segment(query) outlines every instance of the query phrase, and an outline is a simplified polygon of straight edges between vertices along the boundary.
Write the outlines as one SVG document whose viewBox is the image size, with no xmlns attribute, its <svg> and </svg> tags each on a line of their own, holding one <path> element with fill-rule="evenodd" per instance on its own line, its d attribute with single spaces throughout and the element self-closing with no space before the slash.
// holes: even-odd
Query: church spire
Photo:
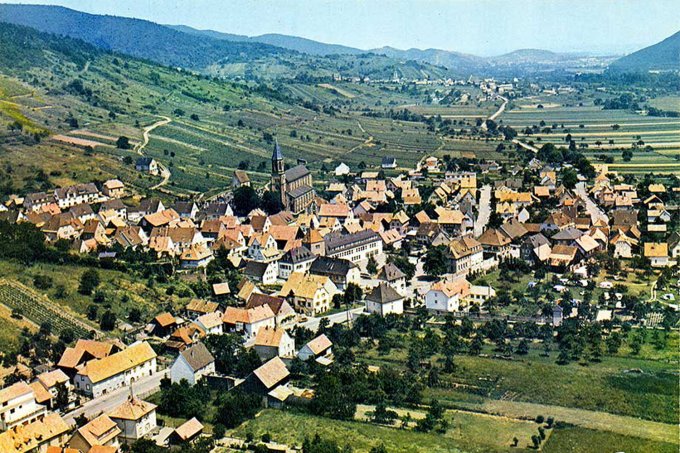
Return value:
<svg viewBox="0 0 680 453">
<path fill-rule="evenodd" d="M 278 140 L 276 140 L 275 143 L 272 156 L 272 161 L 279 160 L 283 160 L 283 155 L 281 151 L 280 147 L 278 143 Z"/>
</svg>

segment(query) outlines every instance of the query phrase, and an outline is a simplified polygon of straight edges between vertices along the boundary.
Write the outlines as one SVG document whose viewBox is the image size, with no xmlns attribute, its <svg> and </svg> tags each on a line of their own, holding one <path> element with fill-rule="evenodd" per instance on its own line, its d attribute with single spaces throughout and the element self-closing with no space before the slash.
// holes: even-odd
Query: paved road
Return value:
<svg viewBox="0 0 680 453">
<path fill-rule="evenodd" d="M 74 418 L 79 416 L 84 413 L 87 418 L 90 419 L 104 412 L 108 412 L 114 409 L 125 401 L 130 395 L 130 387 L 124 387 L 101 397 L 88 401 L 79 408 L 64 415 L 64 418 L 67 423 L 74 423 Z M 133 384 L 133 391 L 135 395 L 147 395 L 158 390 L 161 380 L 170 373 L 168 368 L 158 373 L 141 379 Z"/>
<path fill-rule="evenodd" d="M 591 217 L 592 222 L 595 223 L 598 219 L 602 219 L 608 223 L 608 219 L 606 215 L 595 203 L 588 195 L 586 188 L 585 182 L 581 182 L 576 185 L 575 190 L 577 196 L 583 200 L 586 204 L 586 210 Z"/>
<path fill-rule="evenodd" d="M 347 322 L 348 316 L 347 311 L 343 311 L 326 316 L 320 317 L 310 317 L 306 322 L 298 324 L 309 329 L 313 331 L 317 330 L 322 319 L 328 319 L 330 325 L 337 323 L 343 323 Z M 349 310 L 352 318 L 365 314 L 365 307 L 360 307 Z"/>
<path fill-rule="evenodd" d="M 474 236 L 477 237 L 481 236 L 490 219 L 491 207 L 491 185 L 485 185 L 480 190 L 480 196 L 478 214 L 474 227 Z"/>
</svg>

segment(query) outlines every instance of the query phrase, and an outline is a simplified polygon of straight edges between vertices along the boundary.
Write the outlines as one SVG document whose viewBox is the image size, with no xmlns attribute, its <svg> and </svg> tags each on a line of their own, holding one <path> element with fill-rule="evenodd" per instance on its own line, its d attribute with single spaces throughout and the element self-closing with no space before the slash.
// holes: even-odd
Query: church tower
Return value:
<svg viewBox="0 0 680 453">
<path fill-rule="evenodd" d="M 288 208 L 286 189 L 286 182 L 284 158 L 277 140 L 276 139 L 271 161 L 272 165 L 271 180 L 271 190 L 278 191 L 281 197 L 281 201 L 284 209 Z"/>
</svg>

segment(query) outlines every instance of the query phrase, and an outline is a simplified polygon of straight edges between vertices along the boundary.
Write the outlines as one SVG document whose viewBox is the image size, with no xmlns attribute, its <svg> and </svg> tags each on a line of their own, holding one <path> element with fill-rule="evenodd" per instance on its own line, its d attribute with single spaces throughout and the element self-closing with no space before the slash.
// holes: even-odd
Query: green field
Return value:
<svg viewBox="0 0 680 453">
<path fill-rule="evenodd" d="M 520 439 L 520 446 L 529 445 L 531 435 L 536 434 L 538 425 L 533 422 L 514 420 L 470 413 L 447 412 L 446 417 L 450 422 L 450 427 L 446 434 L 421 433 L 408 429 L 391 428 L 363 422 L 338 421 L 309 415 L 304 413 L 268 409 L 261 412 L 256 418 L 245 423 L 230 433 L 234 437 L 245 438 L 247 433 L 252 433 L 257 440 L 265 433 L 270 433 L 273 441 L 293 445 L 301 445 L 305 437 L 312 437 L 317 434 L 324 438 L 335 440 L 341 445 L 349 444 L 357 452 L 368 452 L 371 447 L 384 444 L 388 452 L 506 452 L 513 451 L 511 445 L 513 437 Z"/>
<path fill-rule="evenodd" d="M 550 437 L 543 447 L 543 451 L 549 453 L 602 453 L 635 452 L 676 453 L 679 447 L 677 443 L 660 442 L 607 432 L 569 426 L 555 429 Z"/>
</svg>

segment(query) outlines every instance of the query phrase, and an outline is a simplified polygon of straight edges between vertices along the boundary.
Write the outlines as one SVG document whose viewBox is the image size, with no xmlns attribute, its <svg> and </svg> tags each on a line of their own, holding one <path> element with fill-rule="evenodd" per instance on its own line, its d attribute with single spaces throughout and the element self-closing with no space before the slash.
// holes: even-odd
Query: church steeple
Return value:
<svg viewBox="0 0 680 453">
<path fill-rule="evenodd" d="M 272 155 L 271 164 L 272 164 L 271 181 L 270 190 L 277 191 L 280 193 L 282 206 L 287 209 L 288 202 L 288 198 L 286 194 L 287 187 L 285 171 L 284 158 L 277 140 L 276 139 Z"/>
</svg>

